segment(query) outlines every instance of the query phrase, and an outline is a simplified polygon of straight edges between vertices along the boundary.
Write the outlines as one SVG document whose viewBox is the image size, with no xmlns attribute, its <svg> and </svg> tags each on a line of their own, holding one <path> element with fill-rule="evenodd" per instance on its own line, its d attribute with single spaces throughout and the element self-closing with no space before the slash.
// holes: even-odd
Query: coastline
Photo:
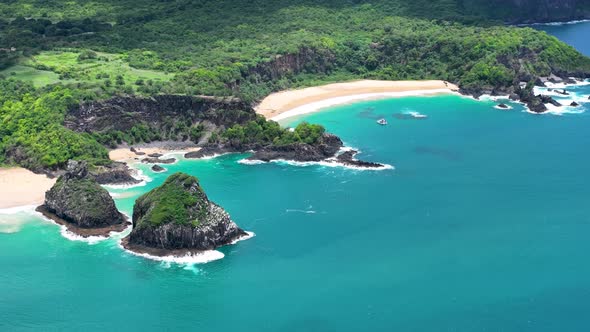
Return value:
<svg viewBox="0 0 590 332">
<path fill-rule="evenodd" d="M 36 206 L 41 205 L 44 201 L 45 192 L 52 187 L 57 179 L 51 179 L 44 175 L 36 174 L 26 169 L 18 167 L 12 168 L 0 168 L 0 210 L 14 210 L 13 208 L 28 206 Z"/>
<path fill-rule="evenodd" d="M 153 142 L 153 143 L 134 145 L 133 148 L 141 154 L 131 151 L 131 146 L 117 148 L 115 149 L 109 150 L 109 160 L 120 162 L 136 162 L 144 158 L 147 158 L 149 154 L 160 154 L 164 156 L 174 154 L 193 152 L 199 151 L 201 148 L 191 144 L 187 144 L 183 142 Z"/>
<path fill-rule="evenodd" d="M 330 84 L 294 90 L 287 90 L 271 94 L 262 100 L 255 108 L 256 112 L 271 120 L 278 121 L 295 116 L 311 113 L 332 106 L 363 100 L 367 100 L 396 97 L 429 95 L 457 93 L 459 89 L 456 85 L 440 80 L 416 81 L 396 81 L 362 80 L 356 81 Z"/>
</svg>

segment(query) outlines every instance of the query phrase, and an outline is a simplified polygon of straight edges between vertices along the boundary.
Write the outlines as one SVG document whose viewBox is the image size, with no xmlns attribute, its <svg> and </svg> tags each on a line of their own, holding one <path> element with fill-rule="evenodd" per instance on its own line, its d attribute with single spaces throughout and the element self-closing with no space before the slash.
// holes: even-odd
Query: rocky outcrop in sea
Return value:
<svg viewBox="0 0 590 332">
<path fill-rule="evenodd" d="M 229 244 L 248 234 L 238 227 L 223 208 L 209 200 L 197 178 L 183 173 L 175 173 L 166 180 L 163 185 L 154 189 L 138 198 L 133 209 L 133 228 L 130 234 L 122 240 L 122 244 L 125 248 L 138 253 L 145 253 L 159 256 L 178 255 L 201 252 Z"/>
<path fill-rule="evenodd" d="M 111 231 L 123 231 L 128 224 L 124 215 L 118 211 L 113 200 L 108 191 L 101 187 L 93 177 L 89 174 L 86 162 L 71 161 L 68 162 L 66 173 L 60 176 L 55 184 L 45 195 L 45 202 L 37 210 L 56 222 L 67 227 L 72 232 L 85 237 L 90 236 L 107 236 Z"/>
</svg>

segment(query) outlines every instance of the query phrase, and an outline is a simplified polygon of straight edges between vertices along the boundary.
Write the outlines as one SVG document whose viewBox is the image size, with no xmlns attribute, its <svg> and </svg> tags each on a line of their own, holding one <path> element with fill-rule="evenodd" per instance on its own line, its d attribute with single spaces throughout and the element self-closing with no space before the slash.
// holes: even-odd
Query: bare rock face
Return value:
<svg viewBox="0 0 590 332">
<path fill-rule="evenodd" d="M 125 217 L 118 211 L 112 198 L 109 193 L 96 182 L 93 177 L 89 175 L 86 162 L 80 162 L 72 160 L 68 162 L 66 173 L 59 177 L 56 183 L 45 195 L 45 203 L 38 209 L 44 214 L 62 224 L 67 224 L 75 227 L 72 228 L 91 229 L 108 228 L 115 225 L 124 225 L 125 221 Z"/>
<path fill-rule="evenodd" d="M 133 212 L 133 229 L 129 236 L 123 240 L 123 245 L 128 249 L 139 252 L 147 252 L 152 254 L 165 255 L 182 250 L 189 252 L 211 250 L 221 246 L 229 244 L 247 234 L 234 223 L 227 212 L 221 207 L 210 201 L 195 177 L 182 173 L 175 173 L 166 180 L 163 185 L 143 195 L 136 201 Z"/>
<path fill-rule="evenodd" d="M 341 147 L 343 147 L 343 143 L 339 137 L 331 134 L 324 134 L 319 143 L 314 145 L 301 143 L 297 143 L 281 146 L 276 146 L 272 145 L 256 150 L 254 154 L 247 159 L 255 160 L 259 160 L 267 162 L 273 160 L 281 159 L 302 162 L 318 162 L 335 156 Z"/>
</svg>

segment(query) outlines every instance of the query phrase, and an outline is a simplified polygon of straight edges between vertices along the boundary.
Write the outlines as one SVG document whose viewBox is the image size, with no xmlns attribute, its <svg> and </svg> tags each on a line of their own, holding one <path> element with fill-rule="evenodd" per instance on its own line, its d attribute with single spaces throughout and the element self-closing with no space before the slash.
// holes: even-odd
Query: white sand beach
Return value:
<svg viewBox="0 0 590 332">
<path fill-rule="evenodd" d="M 256 111 L 267 118 L 277 121 L 287 118 L 317 111 L 323 108 L 365 99 L 373 99 L 419 95 L 430 95 L 448 93 L 456 93 L 459 88 L 451 83 L 439 80 L 417 81 L 394 81 L 362 80 L 349 82 L 329 84 L 321 86 L 294 90 L 288 90 L 271 94 L 267 97 L 256 107 Z"/>
<path fill-rule="evenodd" d="M 51 179 L 44 175 L 36 174 L 23 168 L 0 168 L 0 209 L 7 209 L 21 206 L 38 205 L 43 204 L 45 192 L 51 188 L 55 182 L 55 179 Z"/>
</svg>

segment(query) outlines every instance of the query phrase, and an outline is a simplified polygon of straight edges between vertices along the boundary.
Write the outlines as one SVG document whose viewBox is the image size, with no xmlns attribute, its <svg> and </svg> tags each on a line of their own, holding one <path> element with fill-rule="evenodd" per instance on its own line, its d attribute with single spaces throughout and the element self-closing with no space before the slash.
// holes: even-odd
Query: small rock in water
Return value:
<svg viewBox="0 0 590 332">
<path fill-rule="evenodd" d="M 497 107 L 500 108 L 504 109 L 508 109 L 508 106 L 506 104 L 502 103 L 500 104 L 498 104 Z"/>
<path fill-rule="evenodd" d="M 579 104 L 574 101 L 569 105 L 575 107 L 579 106 Z"/>
<path fill-rule="evenodd" d="M 164 154 L 156 153 L 152 153 L 147 155 L 150 157 L 157 158 L 164 156 L 162 155 Z"/>
<path fill-rule="evenodd" d="M 157 172 L 162 172 L 166 170 L 162 167 L 156 164 L 151 167 L 152 171 Z"/>
</svg>

